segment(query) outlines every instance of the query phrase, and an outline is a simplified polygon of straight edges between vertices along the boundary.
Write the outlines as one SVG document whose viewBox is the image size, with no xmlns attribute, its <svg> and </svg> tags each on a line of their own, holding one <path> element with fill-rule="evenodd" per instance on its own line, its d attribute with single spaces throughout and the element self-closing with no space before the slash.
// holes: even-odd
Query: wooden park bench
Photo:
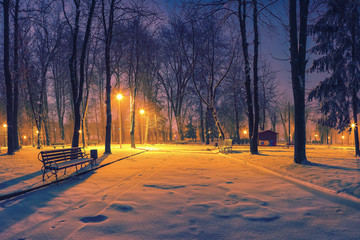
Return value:
<svg viewBox="0 0 360 240">
<path fill-rule="evenodd" d="M 78 146 L 74 148 L 67 148 L 56 150 L 42 151 L 39 153 L 38 158 L 43 164 L 41 169 L 42 173 L 43 181 L 45 176 L 49 173 L 55 174 L 56 182 L 58 182 L 58 178 L 57 174 L 59 170 L 64 170 L 64 176 L 66 173 L 66 169 L 72 167 L 76 166 L 76 173 L 78 173 L 78 165 L 80 165 L 80 170 L 86 163 L 91 164 L 92 171 L 94 163 L 96 163 L 96 159 L 88 158 L 84 150 Z"/>
<path fill-rule="evenodd" d="M 287 148 L 291 147 L 289 146 L 294 146 L 294 143 L 292 142 L 288 142 L 286 145 Z"/>
<path fill-rule="evenodd" d="M 91 145 L 95 145 L 95 147 L 98 143 L 99 142 L 95 140 L 93 141 L 88 141 L 88 145 L 90 146 Z"/>
<path fill-rule="evenodd" d="M 65 147 L 65 143 L 63 142 L 55 142 L 50 144 L 54 147 L 55 150 L 56 148 L 56 146 L 62 146 L 63 149 Z"/>
<path fill-rule="evenodd" d="M 232 153 L 232 144 L 233 140 L 231 139 L 226 139 L 221 142 L 219 142 L 218 146 L 219 152 L 221 152 L 226 154 L 228 153 Z"/>
</svg>

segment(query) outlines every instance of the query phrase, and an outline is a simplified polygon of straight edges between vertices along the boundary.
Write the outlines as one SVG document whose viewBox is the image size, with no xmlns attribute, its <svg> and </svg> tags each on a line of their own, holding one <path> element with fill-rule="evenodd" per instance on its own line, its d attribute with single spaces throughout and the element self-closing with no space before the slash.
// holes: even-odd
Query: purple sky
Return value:
<svg viewBox="0 0 360 240">
<path fill-rule="evenodd" d="M 288 36 L 282 24 L 288 24 L 287 6 L 287 2 L 281 1 L 272 6 L 271 10 L 278 19 L 266 16 L 267 17 L 262 16 L 263 19 L 271 22 L 275 26 L 276 30 L 269 30 L 264 27 L 264 25 L 260 26 L 260 40 L 261 44 L 260 49 L 260 53 L 262 57 L 269 61 L 273 70 L 277 72 L 277 77 L 279 81 L 279 87 L 284 93 L 283 97 L 291 101 L 292 101 L 292 92 L 291 79 L 289 55 L 289 45 Z M 306 76 L 306 90 L 309 91 L 325 78 L 326 74 L 320 73 L 310 73 L 308 72 Z M 182 2 L 179 0 L 163 0 L 159 2 L 161 7 L 165 9 L 173 8 L 177 3 Z M 308 38 L 308 49 L 312 47 L 314 44 L 310 35 Z M 314 56 L 309 56 L 308 54 L 309 62 L 308 60 L 307 69 L 311 66 Z M 310 20 L 316 15 L 318 11 L 310 11 Z M 251 24 L 249 24 L 248 29 L 249 33 L 251 30 Z M 251 36 L 249 39 L 249 44 L 253 40 Z"/>
</svg>

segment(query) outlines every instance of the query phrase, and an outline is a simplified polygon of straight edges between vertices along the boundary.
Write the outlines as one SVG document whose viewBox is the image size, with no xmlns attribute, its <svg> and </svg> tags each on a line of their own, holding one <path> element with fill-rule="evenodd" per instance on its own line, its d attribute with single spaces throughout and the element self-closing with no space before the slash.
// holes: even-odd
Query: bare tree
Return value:
<svg viewBox="0 0 360 240">
<path fill-rule="evenodd" d="M 188 25 L 179 18 L 175 18 L 169 22 L 169 27 L 162 30 L 162 39 L 164 39 L 162 45 L 163 52 L 162 53 L 162 65 L 158 73 L 158 77 L 163 87 L 175 117 L 177 127 L 181 140 L 184 140 L 183 123 L 183 110 L 187 87 L 190 80 L 190 67 L 186 61 L 186 51 L 189 51 L 190 46 L 187 37 L 189 33 Z"/>
<path fill-rule="evenodd" d="M 246 26 L 248 16 L 247 11 L 249 4 L 246 0 L 238 0 L 238 16 L 240 24 L 240 28 L 242 44 L 244 62 L 245 81 L 246 99 L 248 115 L 249 136 L 250 142 L 250 150 L 252 154 L 258 154 L 258 137 L 259 115 L 258 92 L 258 48 L 259 44 L 258 33 L 258 17 L 257 0 L 252 0 L 253 10 L 253 18 L 252 16 L 253 23 L 254 41 L 253 72 L 253 90 L 251 90 L 251 69 L 249 52 L 248 47 L 249 43 L 248 42 L 247 30 Z"/>
<path fill-rule="evenodd" d="M 6 88 L 7 110 L 8 138 L 8 154 L 10 155 L 14 154 L 15 148 L 15 136 L 13 129 L 14 129 L 13 122 L 14 113 L 13 96 L 13 82 L 10 70 L 10 22 L 9 18 L 10 6 L 10 0 L 5 0 L 2 2 L 3 6 L 3 14 L 4 22 L 3 20 L 4 36 L 4 61 L 3 59 L 4 67 L 4 71 Z"/>
<path fill-rule="evenodd" d="M 203 85 L 206 86 L 206 97 L 201 94 L 200 88 L 193 77 L 194 86 L 200 98 L 206 105 L 214 120 L 221 139 L 225 139 L 224 133 L 219 120 L 216 105 L 216 98 L 218 89 L 220 85 L 227 76 L 229 72 L 233 62 L 235 52 L 231 42 L 233 41 L 232 36 L 225 32 L 221 27 L 216 24 L 215 19 L 205 19 L 208 24 L 204 24 L 206 27 L 204 33 L 207 33 L 205 39 L 203 39 L 203 54 L 197 57 L 202 69 L 199 77 L 199 81 L 203 81 Z M 192 62 L 189 61 L 190 66 L 194 66 L 196 59 L 192 59 Z M 227 36 L 222 39 L 220 36 Z M 195 77 L 195 74 L 191 75 Z"/>
<path fill-rule="evenodd" d="M 290 0 L 289 10 L 290 36 L 291 75 L 295 109 L 295 115 L 294 158 L 294 162 L 300 164 L 304 164 L 308 163 L 306 156 L 306 131 L 305 108 L 305 81 L 306 55 L 307 31 L 309 0 L 299 0 L 299 23 L 297 16 L 297 0 Z M 299 26 L 299 32 L 298 29 L 298 24 Z"/>
<path fill-rule="evenodd" d="M 107 118 L 106 125 L 105 151 L 106 154 L 111 154 L 111 124 L 112 120 L 111 111 L 111 69 L 110 67 L 111 63 L 110 56 L 110 52 L 113 34 L 114 17 L 115 5 L 115 0 L 111 0 L 108 13 L 108 16 L 106 16 L 105 7 L 105 1 L 103 0 L 101 1 L 102 7 L 102 19 L 104 31 L 105 39 L 105 55 L 106 77 L 106 120 Z"/>
<path fill-rule="evenodd" d="M 263 132 L 265 128 L 267 116 L 265 115 L 268 113 L 270 118 L 273 117 L 273 120 L 276 118 L 276 110 L 272 110 L 273 108 L 277 108 L 278 99 L 280 95 L 278 90 L 278 86 L 279 82 L 276 78 L 275 72 L 271 69 L 269 62 L 263 62 L 260 69 L 259 82 L 259 102 L 261 112 L 261 116 L 260 120 L 261 120 L 260 128 Z M 273 122 L 273 128 L 275 128 L 275 124 Z"/>
<path fill-rule="evenodd" d="M 64 0 L 62 0 L 63 8 L 64 15 L 69 26 L 71 30 L 72 38 L 72 53 L 69 62 L 70 75 L 72 91 L 73 102 L 74 112 L 74 129 L 72 143 L 72 147 L 78 147 L 79 143 L 79 133 L 81 120 L 81 116 L 80 109 L 83 98 L 83 91 L 85 80 L 85 61 L 88 44 L 90 36 L 92 20 L 95 7 L 96 3 L 96 0 L 92 0 L 88 14 L 85 31 L 84 38 L 81 43 L 80 62 L 78 67 L 78 48 L 79 39 L 80 17 L 81 10 L 80 6 L 81 0 L 73 0 L 75 7 L 75 15 L 74 26 L 68 17 L 66 12 L 66 8 Z M 79 66 L 79 74 L 78 72 L 78 68 Z"/>
</svg>

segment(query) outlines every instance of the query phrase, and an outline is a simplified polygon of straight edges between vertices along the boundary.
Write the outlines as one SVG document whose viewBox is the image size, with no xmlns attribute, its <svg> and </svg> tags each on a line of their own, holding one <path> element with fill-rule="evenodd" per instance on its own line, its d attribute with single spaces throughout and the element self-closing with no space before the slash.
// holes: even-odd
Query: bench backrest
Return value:
<svg viewBox="0 0 360 240">
<path fill-rule="evenodd" d="M 85 155 L 84 154 L 81 147 L 77 147 L 75 148 L 69 148 L 57 150 L 42 151 L 40 152 L 38 157 L 40 161 L 41 161 L 45 164 L 49 164 L 59 162 L 69 161 L 69 160 L 81 158 Z M 41 159 L 40 157 L 41 154 Z"/>
</svg>

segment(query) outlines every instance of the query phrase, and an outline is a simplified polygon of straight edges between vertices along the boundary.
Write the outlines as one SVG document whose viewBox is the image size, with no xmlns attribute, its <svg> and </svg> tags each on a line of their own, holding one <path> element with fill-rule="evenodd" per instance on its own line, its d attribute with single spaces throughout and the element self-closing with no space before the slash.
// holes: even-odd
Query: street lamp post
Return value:
<svg viewBox="0 0 360 240">
<path fill-rule="evenodd" d="M 121 149 L 122 147 L 122 122 L 121 107 L 121 101 L 123 97 L 123 95 L 122 94 L 118 94 L 117 97 L 118 101 L 119 115 L 119 143 Z"/>
<path fill-rule="evenodd" d="M 7 147 L 6 136 L 7 124 L 3 124 L 4 130 L 4 146 Z"/>
<path fill-rule="evenodd" d="M 351 124 L 352 131 L 354 135 L 354 137 L 352 141 L 354 142 L 354 144 L 350 144 L 352 145 L 355 145 L 355 133 L 354 129 L 355 131 L 356 124 L 354 123 Z"/>
<path fill-rule="evenodd" d="M 315 134 L 315 145 L 317 140 L 316 139 L 316 137 L 319 135 Z"/>
<path fill-rule="evenodd" d="M 140 133 L 141 143 L 144 144 L 144 135 L 141 122 L 142 122 L 142 118 L 140 116 Z M 141 116 L 142 115 L 145 113 L 144 109 L 141 109 L 140 112 Z"/>
<path fill-rule="evenodd" d="M 41 145 L 40 141 L 39 136 L 40 135 L 38 130 L 36 130 L 37 139 L 37 143 L 38 147 L 36 148 L 40 149 L 41 148 L 40 143 Z"/>
<path fill-rule="evenodd" d="M 342 146 L 344 144 L 344 140 L 345 136 L 342 136 Z"/>
</svg>

